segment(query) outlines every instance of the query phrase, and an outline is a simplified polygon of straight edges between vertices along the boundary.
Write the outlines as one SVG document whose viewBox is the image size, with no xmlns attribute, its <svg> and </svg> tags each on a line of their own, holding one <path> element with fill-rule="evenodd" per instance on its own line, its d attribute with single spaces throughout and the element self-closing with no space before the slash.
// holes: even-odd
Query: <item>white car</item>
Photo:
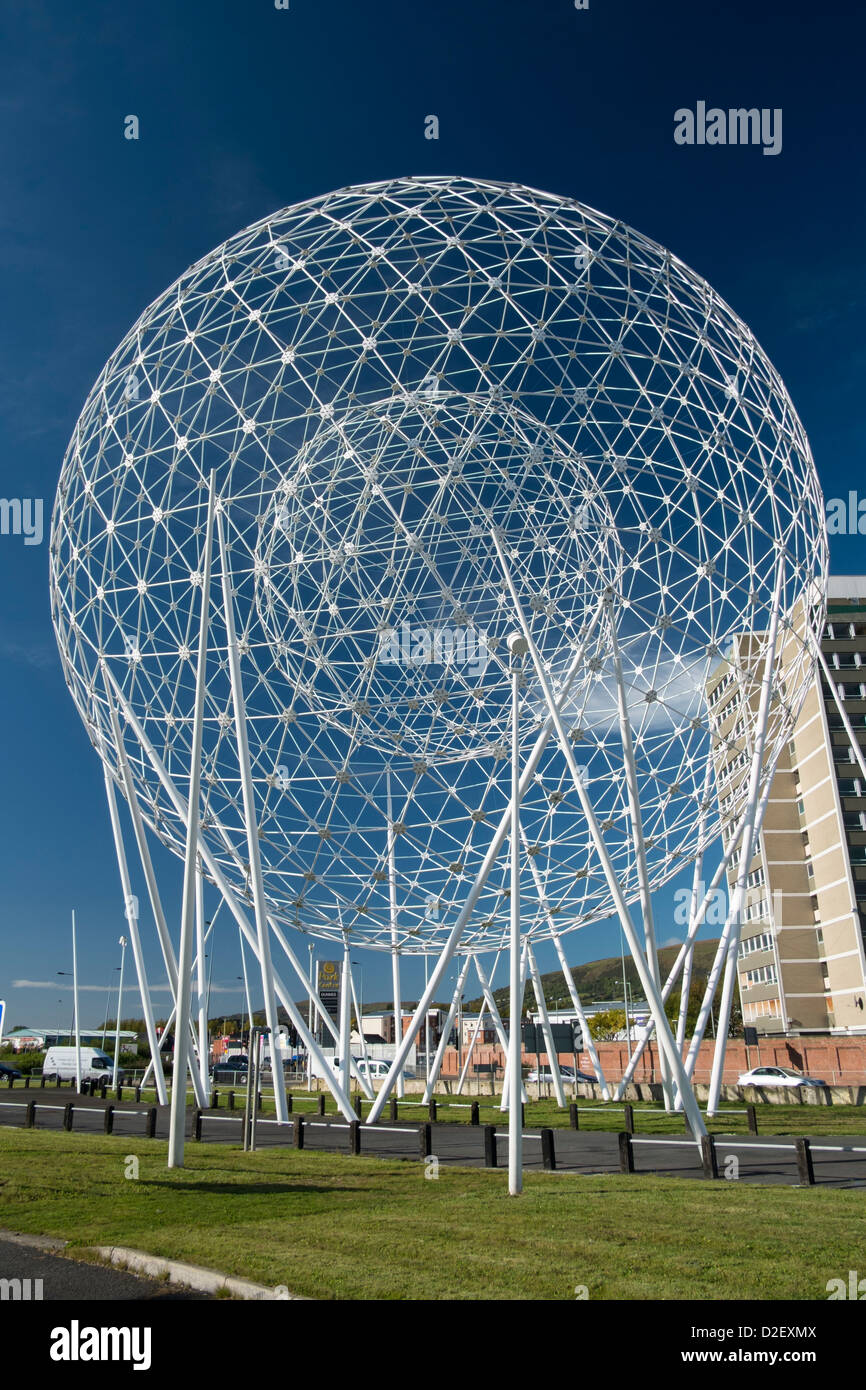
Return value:
<svg viewBox="0 0 866 1390">
<path fill-rule="evenodd" d="M 392 1064 L 389 1060 L 377 1059 L 368 1059 L 356 1058 L 355 1060 L 360 1075 L 371 1080 L 384 1079 L 389 1073 Z M 415 1080 L 415 1071 L 407 1066 L 403 1071 L 404 1080 Z"/>
<path fill-rule="evenodd" d="M 738 1085 L 764 1087 L 776 1086 L 794 1088 L 803 1087 L 822 1087 L 826 1085 L 824 1081 L 805 1076 L 789 1068 L 770 1066 L 761 1066 L 744 1073 L 738 1077 Z"/>
</svg>

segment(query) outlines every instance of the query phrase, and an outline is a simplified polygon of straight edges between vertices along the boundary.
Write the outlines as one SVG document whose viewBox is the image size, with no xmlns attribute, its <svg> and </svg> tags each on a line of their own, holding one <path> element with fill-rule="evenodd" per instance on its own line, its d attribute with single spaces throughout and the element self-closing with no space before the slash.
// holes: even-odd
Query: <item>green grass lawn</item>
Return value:
<svg viewBox="0 0 866 1390">
<path fill-rule="evenodd" d="M 505 1172 L 441 1167 L 438 1181 L 424 1179 L 424 1165 L 276 1149 L 250 1154 L 227 1147 L 187 1145 L 185 1169 L 167 1172 L 165 1142 L 3 1128 L 0 1132 L 0 1226 L 64 1238 L 76 1247 L 113 1243 L 185 1260 L 319 1299 L 573 1299 L 580 1284 L 596 1299 L 826 1299 L 826 1281 L 866 1265 L 862 1219 L 863 1193 L 633 1177 L 575 1178 L 553 1174 L 527 1174 L 523 1197 L 508 1198 Z M 123 1177 L 128 1152 L 140 1158 L 139 1180 Z"/>
</svg>

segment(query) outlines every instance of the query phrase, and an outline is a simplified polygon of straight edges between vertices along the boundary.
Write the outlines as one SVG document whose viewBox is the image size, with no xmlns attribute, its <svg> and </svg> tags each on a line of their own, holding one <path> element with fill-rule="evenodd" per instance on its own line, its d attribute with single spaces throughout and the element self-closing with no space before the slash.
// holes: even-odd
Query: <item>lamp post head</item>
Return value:
<svg viewBox="0 0 866 1390">
<path fill-rule="evenodd" d="M 515 660 L 526 655 L 529 649 L 527 640 L 520 631 L 514 631 L 507 636 L 506 643 L 511 659 Z"/>
</svg>

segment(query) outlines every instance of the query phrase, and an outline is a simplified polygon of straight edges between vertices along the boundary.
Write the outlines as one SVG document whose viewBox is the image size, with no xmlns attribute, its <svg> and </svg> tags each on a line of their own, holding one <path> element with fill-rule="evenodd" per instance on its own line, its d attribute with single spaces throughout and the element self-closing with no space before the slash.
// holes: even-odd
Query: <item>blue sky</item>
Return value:
<svg viewBox="0 0 866 1390">
<path fill-rule="evenodd" d="M 141 311 L 194 260 L 231 234 L 275 209 L 342 186 L 407 174 L 446 173 L 516 181 L 579 199 L 657 239 L 702 274 L 747 321 L 784 378 L 808 432 L 827 498 L 866 491 L 863 475 L 864 243 L 862 16 L 848 2 L 812 3 L 591 0 L 589 11 L 576 11 L 572 0 L 446 0 L 409 6 L 402 0 L 291 0 L 288 12 L 264 0 L 62 6 L 39 0 L 7 0 L 0 24 L 0 253 L 4 269 L 0 370 L 0 496 L 44 499 L 46 539 L 26 547 L 21 536 L 0 536 L 0 706 L 5 737 L 0 878 L 0 996 L 8 1000 L 10 1023 L 52 1023 L 70 1015 L 66 990 L 13 986 L 12 980 L 51 981 L 70 967 L 69 912 L 78 912 L 84 1023 L 101 1022 L 124 924 L 100 769 L 63 682 L 48 613 L 47 528 L 60 465 L 80 408 L 105 359 Z M 783 110 L 783 151 L 766 157 L 758 147 L 686 147 L 674 144 L 674 111 L 698 103 Z M 215 943 L 213 1011 L 240 1007 L 240 957 L 231 931 Z M 595 928 L 568 939 L 570 961 L 618 951 L 618 930 Z M 836 536 L 830 544 L 835 572 L 860 572 L 866 563 L 863 537 Z M 363 975 L 366 998 L 386 994 L 389 966 L 367 955 Z M 178 903 L 178 865 L 155 850 L 167 904 Z M 670 894 L 659 903 L 659 938 L 674 936 Z M 140 140 L 123 139 L 124 117 L 139 117 Z M 440 139 L 423 138 L 428 114 L 439 116 Z M 405 966 L 407 994 L 416 990 L 421 968 Z M 553 968 L 552 952 L 540 952 L 541 968 Z"/>
</svg>

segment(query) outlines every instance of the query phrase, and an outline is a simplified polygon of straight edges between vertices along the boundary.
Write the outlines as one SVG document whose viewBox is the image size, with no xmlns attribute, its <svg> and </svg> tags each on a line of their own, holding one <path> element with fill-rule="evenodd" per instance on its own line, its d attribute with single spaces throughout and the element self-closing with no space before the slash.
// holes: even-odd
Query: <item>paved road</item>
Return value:
<svg viewBox="0 0 866 1390">
<path fill-rule="evenodd" d="M 111 1268 L 71 1260 L 47 1247 L 42 1249 L 11 1239 L 0 1238 L 0 1280 L 31 1280 L 29 1290 L 23 1283 L 20 1292 L 25 1301 L 42 1301 L 58 1301 L 71 1300 L 91 1303 L 95 1306 L 104 1302 L 153 1300 L 170 1301 L 209 1301 L 210 1296 L 143 1278 Z M 0 1284 L 0 1301 L 11 1301 L 19 1291 L 13 1286 Z M 42 1281 L 41 1288 L 35 1283 L 37 1279 Z"/>
<path fill-rule="evenodd" d="M 715 1138 L 719 1172 L 748 1182 L 798 1184 L 799 1174 L 792 1138 L 746 1135 Z M 76 1096 L 69 1089 L 0 1093 L 0 1124 L 23 1125 L 28 1099 L 37 1102 L 37 1128 L 62 1129 L 65 1105 L 74 1102 L 74 1132 L 103 1133 L 105 1105 L 100 1099 Z M 553 1130 L 557 1171 L 575 1174 L 619 1173 L 618 1136 L 611 1132 L 562 1130 Z M 813 1137 L 811 1143 L 816 1182 L 821 1185 L 852 1187 L 866 1186 L 866 1136 Z M 634 1136 L 635 1172 L 694 1178 L 703 1177 L 698 1147 L 685 1136 Z M 473 1166 L 485 1166 L 483 1128 L 450 1123 L 431 1125 L 432 1152 L 442 1162 Z M 419 1160 L 419 1123 L 384 1122 L 378 1126 L 360 1126 L 361 1153 L 373 1156 Z M 304 1112 L 304 1148 L 348 1152 L 349 1126 L 340 1118 L 311 1115 Z M 239 1144 L 242 1139 L 242 1113 L 223 1110 L 202 1113 L 202 1142 Z M 119 1139 L 130 1141 L 144 1136 L 148 1107 L 131 1099 L 113 1107 L 113 1132 Z M 257 1147 L 287 1146 L 294 1144 L 294 1122 L 282 1126 L 269 1119 L 258 1119 Z M 528 1128 L 524 1135 L 524 1163 L 527 1170 L 542 1170 L 540 1131 Z M 507 1165 L 507 1121 L 497 1128 L 497 1165 Z M 156 1136 L 168 1138 L 169 1110 L 162 1106 L 157 1111 Z M 187 1114 L 187 1135 L 192 1136 L 193 1114 Z"/>
</svg>

